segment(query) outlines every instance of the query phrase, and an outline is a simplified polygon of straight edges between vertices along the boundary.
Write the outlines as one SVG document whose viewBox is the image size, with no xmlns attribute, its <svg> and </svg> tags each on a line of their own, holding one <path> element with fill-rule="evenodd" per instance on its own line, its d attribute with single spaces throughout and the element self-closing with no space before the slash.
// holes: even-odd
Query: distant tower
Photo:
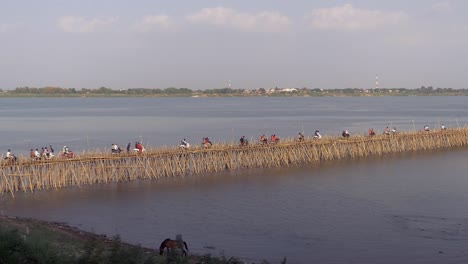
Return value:
<svg viewBox="0 0 468 264">
<path fill-rule="evenodd" d="M 375 82 L 375 89 L 379 89 L 379 78 L 377 74 L 376 73 Z"/>
<path fill-rule="evenodd" d="M 228 80 L 228 88 L 231 88 L 231 80 Z"/>
</svg>

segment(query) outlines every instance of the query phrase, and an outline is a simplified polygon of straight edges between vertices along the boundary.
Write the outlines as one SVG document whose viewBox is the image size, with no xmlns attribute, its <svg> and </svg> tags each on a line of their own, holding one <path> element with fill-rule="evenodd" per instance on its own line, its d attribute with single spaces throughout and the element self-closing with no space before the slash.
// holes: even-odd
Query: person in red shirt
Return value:
<svg viewBox="0 0 468 264">
<path fill-rule="evenodd" d="M 278 143 L 279 139 L 275 134 L 272 134 L 271 137 L 271 143 Z"/>
<path fill-rule="evenodd" d="M 138 153 L 142 153 L 144 150 L 144 148 L 142 144 L 140 143 L 142 142 L 136 142 L 135 144 L 135 148 L 138 149 Z"/>
</svg>

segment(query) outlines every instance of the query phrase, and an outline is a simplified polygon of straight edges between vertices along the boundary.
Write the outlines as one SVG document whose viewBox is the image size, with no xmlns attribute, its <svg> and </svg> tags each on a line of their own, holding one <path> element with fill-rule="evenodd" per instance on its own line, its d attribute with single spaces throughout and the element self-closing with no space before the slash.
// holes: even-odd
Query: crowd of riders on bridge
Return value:
<svg viewBox="0 0 468 264">
<path fill-rule="evenodd" d="M 40 151 L 36 147 L 35 151 L 34 149 L 30 149 L 30 158 L 33 160 L 47 160 L 52 159 L 54 156 L 55 158 L 54 151 L 55 153 L 54 149 L 51 145 L 48 147 L 42 147 Z M 61 151 L 58 155 L 59 158 L 73 158 L 74 154 L 72 150 L 70 150 L 67 146 L 63 146 L 62 150 Z"/>
<path fill-rule="evenodd" d="M 36 161 L 45 160 L 49 160 L 55 157 L 55 152 L 54 148 L 50 145 L 49 147 L 42 147 L 40 151 L 38 148 L 34 149 L 30 149 L 30 153 L 29 155 L 30 159 Z M 75 157 L 74 153 L 68 146 L 63 146 L 62 150 L 58 154 L 57 158 L 70 159 Z M 127 152 L 132 151 L 138 153 L 142 153 L 146 150 L 141 142 L 135 142 L 134 148 L 131 150 L 131 143 L 128 143 L 127 148 Z M 9 148 L 4 159 L 8 163 L 15 163 L 17 160 L 17 158 L 12 152 Z M 118 144 L 112 144 L 111 151 L 112 154 L 119 154 L 122 150 Z"/>
<path fill-rule="evenodd" d="M 39 161 L 40 160 L 47 160 L 51 159 L 56 156 L 54 155 L 55 151 L 53 147 L 51 145 L 48 147 L 42 147 L 40 151 L 38 148 L 34 149 L 30 149 L 30 153 L 29 155 L 31 160 Z M 63 146 L 62 150 L 58 155 L 58 157 L 63 158 L 72 158 L 74 157 L 74 153 L 67 146 Z M 5 161 L 10 162 L 17 162 L 17 158 L 11 151 L 9 148 L 4 159 Z"/>
<path fill-rule="evenodd" d="M 279 143 L 280 139 L 275 133 L 271 135 L 269 141 L 265 134 L 262 134 L 259 138 L 259 144 L 275 144 Z M 398 133 L 396 126 L 391 129 L 387 126 L 383 132 L 384 135 L 393 135 Z M 213 145 L 211 141 L 210 141 L 208 137 L 202 137 L 202 146 L 207 149 Z M 245 136 L 242 136 L 239 140 L 239 146 L 246 146 L 250 143 Z M 180 148 L 185 149 L 189 149 L 190 145 L 184 137 L 180 144 Z M 300 142 L 304 142 L 305 136 L 300 131 L 296 137 L 296 141 Z M 322 137 L 319 130 L 315 130 L 313 137 L 313 139 L 321 139 Z M 351 136 L 348 130 L 343 130 L 341 136 L 346 139 Z M 374 136 L 375 132 L 373 128 L 369 128 L 368 133 L 369 136 Z M 422 131 L 426 132 L 430 131 L 429 126 L 425 125 L 422 130 Z M 447 130 L 444 124 L 441 125 L 441 130 Z"/>
<path fill-rule="evenodd" d="M 55 157 L 53 148 L 51 145 L 48 147 L 42 147 L 41 150 L 37 149 L 30 149 L 30 158 L 33 160 L 48 160 Z M 259 138 L 259 144 L 279 144 L 280 138 L 276 134 L 272 134 L 269 140 L 263 133 Z M 133 149 L 132 144 L 128 143 L 126 147 L 127 153 L 133 152 L 139 154 L 143 153 L 145 149 L 142 142 L 135 142 Z M 59 158 L 74 158 L 75 154 L 67 146 L 63 146 L 62 150 L 58 155 Z M 4 159 L 8 162 L 17 162 L 17 158 L 9 148 Z M 123 151 L 119 145 L 115 143 L 111 145 L 111 154 L 119 154 Z M 382 134 L 387 135 L 393 135 L 398 133 L 396 127 L 391 128 L 386 127 Z M 208 137 L 203 137 L 201 145 L 205 148 L 210 148 L 213 144 Z M 179 147 L 182 149 L 189 149 L 190 145 L 185 138 L 180 141 Z M 241 147 L 249 145 L 248 139 L 243 135 L 238 142 Z M 295 139 L 299 142 L 304 142 L 305 136 L 300 131 Z M 313 139 L 320 139 L 323 137 L 317 129 L 313 135 Z M 343 130 L 341 136 L 346 139 L 351 136 L 348 130 Z M 376 134 L 373 128 L 368 128 L 368 136 L 372 137 Z M 429 126 L 425 125 L 422 130 L 424 132 L 429 132 L 430 130 Z M 442 130 L 446 130 L 446 127 L 443 123 L 440 128 Z"/>
<path fill-rule="evenodd" d="M 126 149 L 126 150 L 128 153 L 132 151 L 135 153 L 142 153 L 146 150 L 143 145 L 142 142 L 135 142 L 133 150 L 131 147 L 133 145 L 130 143 L 127 144 Z M 118 144 L 113 143 L 111 146 L 111 153 L 114 154 L 119 154 L 123 151 Z"/>
</svg>

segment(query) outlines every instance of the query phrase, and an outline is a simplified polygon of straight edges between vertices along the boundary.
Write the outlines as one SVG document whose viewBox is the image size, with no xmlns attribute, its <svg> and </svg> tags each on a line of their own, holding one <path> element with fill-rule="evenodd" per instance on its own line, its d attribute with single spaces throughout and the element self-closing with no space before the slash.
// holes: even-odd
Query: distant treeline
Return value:
<svg viewBox="0 0 468 264">
<path fill-rule="evenodd" d="M 398 96 L 421 95 L 449 95 L 464 96 L 468 95 L 468 89 L 439 88 L 427 87 L 423 86 L 415 89 L 399 88 L 390 88 L 368 89 L 356 88 L 334 89 L 324 89 L 316 88 L 312 89 L 306 88 L 277 88 L 239 89 L 223 88 L 200 90 L 192 90 L 188 88 L 177 88 L 171 87 L 163 89 L 155 88 L 143 88 L 113 89 L 105 87 L 94 89 L 83 88 L 79 89 L 73 88 L 49 87 L 36 88 L 32 87 L 18 87 L 13 90 L 0 90 L 0 96 L 96 96 L 150 96 L 154 97 L 175 96 L 376 96 L 389 95 Z"/>
</svg>

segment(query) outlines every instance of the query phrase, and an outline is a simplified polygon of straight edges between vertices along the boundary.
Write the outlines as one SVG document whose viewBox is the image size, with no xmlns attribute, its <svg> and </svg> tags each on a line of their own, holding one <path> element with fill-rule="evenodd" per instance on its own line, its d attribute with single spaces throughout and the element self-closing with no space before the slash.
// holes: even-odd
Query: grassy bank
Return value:
<svg viewBox="0 0 468 264">
<path fill-rule="evenodd" d="M 87 263 L 104 264 L 167 264 L 172 263 L 203 264 L 235 264 L 243 262 L 234 258 L 220 258 L 208 256 L 191 255 L 184 257 L 171 253 L 160 256 L 157 248 L 146 248 L 139 245 L 132 245 L 121 241 L 119 236 L 109 238 L 105 236 L 83 231 L 62 223 L 41 221 L 36 219 L 0 216 L 0 263 L 5 264 L 31 263 L 64 264 L 83 264 Z"/>
</svg>

